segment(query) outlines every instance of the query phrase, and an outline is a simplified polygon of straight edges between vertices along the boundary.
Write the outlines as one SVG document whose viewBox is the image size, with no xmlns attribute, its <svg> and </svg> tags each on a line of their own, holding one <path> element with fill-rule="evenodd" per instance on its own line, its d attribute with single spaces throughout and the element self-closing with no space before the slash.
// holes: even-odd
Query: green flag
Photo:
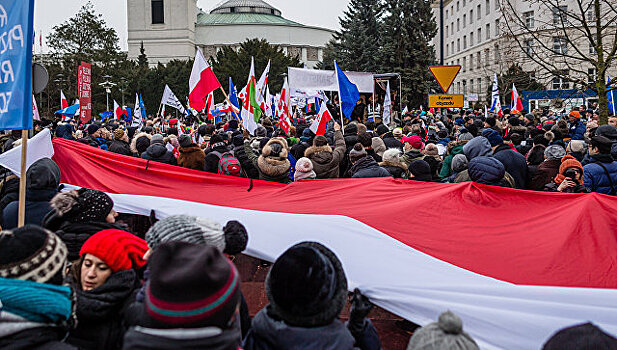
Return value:
<svg viewBox="0 0 617 350">
<path fill-rule="evenodd" d="M 249 102 L 250 104 L 253 108 L 253 116 L 256 123 L 258 123 L 260 120 L 262 112 L 260 107 L 257 101 L 256 96 L 255 80 L 254 77 L 251 80 L 250 86 L 249 97 Z"/>
</svg>

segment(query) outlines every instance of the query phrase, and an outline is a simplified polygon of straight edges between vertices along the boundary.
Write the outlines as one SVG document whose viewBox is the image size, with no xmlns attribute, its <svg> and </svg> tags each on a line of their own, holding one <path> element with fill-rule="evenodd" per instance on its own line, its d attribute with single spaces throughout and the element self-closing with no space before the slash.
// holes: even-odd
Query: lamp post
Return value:
<svg viewBox="0 0 617 350">
<path fill-rule="evenodd" d="M 118 85 L 108 80 L 112 77 L 108 75 L 105 75 L 101 77 L 105 79 L 105 81 L 101 83 L 98 84 L 102 87 L 105 88 L 106 92 L 106 110 L 109 111 L 109 95 L 111 92 L 111 88 Z"/>
</svg>

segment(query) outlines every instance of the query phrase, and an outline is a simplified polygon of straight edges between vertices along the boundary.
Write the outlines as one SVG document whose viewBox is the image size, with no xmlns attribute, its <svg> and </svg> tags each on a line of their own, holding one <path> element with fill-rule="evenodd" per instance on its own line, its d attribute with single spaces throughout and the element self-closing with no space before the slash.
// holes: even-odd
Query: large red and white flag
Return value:
<svg viewBox="0 0 617 350">
<path fill-rule="evenodd" d="M 113 198 L 115 211 L 149 216 L 153 209 L 157 219 L 179 214 L 209 217 L 221 223 L 237 219 L 246 226 L 250 236 L 246 254 L 272 262 L 292 244 L 308 240 L 320 242 L 334 251 L 344 266 L 350 291 L 357 287 L 377 305 L 420 325 L 433 322 L 441 312 L 449 309 L 461 316 L 466 331 L 475 338 L 481 349 L 538 349 L 558 329 L 578 323 L 591 321 L 610 333 L 617 334 L 617 239 L 613 228 L 617 227 L 617 198 L 599 194 L 570 194 L 535 192 L 490 186 L 470 182 L 455 184 L 432 183 L 386 178 L 358 179 L 335 179 L 286 185 L 255 180 L 249 193 L 247 179 L 207 173 L 112 153 L 72 141 L 57 138 L 53 140 L 54 157 L 67 187 L 88 187 L 106 192 Z M 0 164 L 19 173 L 20 153 L 0 154 Z M 569 216 L 554 208 L 568 208 Z M 441 203 L 438 210 L 426 203 Z M 384 192 L 389 194 L 387 200 L 379 200 Z"/>
<path fill-rule="evenodd" d="M 198 111 L 202 111 L 205 107 L 206 103 L 206 98 L 208 94 L 221 87 L 220 83 L 214 73 L 211 67 L 207 62 L 200 49 L 196 49 L 196 55 L 189 81 L 189 103 L 192 108 Z"/>
<path fill-rule="evenodd" d="M 511 103 L 511 109 L 514 110 L 518 110 L 519 112 L 523 110 L 523 106 L 522 101 L 514 84 L 513 84 L 512 88 Z"/>
<path fill-rule="evenodd" d="M 69 105 L 68 101 L 65 96 L 62 90 L 60 91 L 61 95 L 61 109 L 65 109 L 65 108 L 69 107 Z"/>
<path fill-rule="evenodd" d="M 322 103 L 320 109 L 319 113 L 317 117 L 310 126 L 310 130 L 316 135 L 324 135 L 326 130 L 327 124 L 332 118 L 331 114 L 326 106 L 326 103 Z"/>
<path fill-rule="evenodd" d="M 279 125 L 286 133 L 290 133 L 289 132 L 291 126 L 290 113 L 290 108 L 291 104 L 289 87 L 287 78 L 285 78 L 284 82 L 278 102 L 276 106 L 276 114 L 279 119 Z"/>
</svg>

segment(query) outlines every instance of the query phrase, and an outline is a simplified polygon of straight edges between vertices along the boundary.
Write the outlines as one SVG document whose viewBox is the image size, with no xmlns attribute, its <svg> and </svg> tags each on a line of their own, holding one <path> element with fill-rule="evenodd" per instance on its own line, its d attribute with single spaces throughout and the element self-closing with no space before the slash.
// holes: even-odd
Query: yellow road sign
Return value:
<svg viewBox="0 0 617 350">
<path fill-rule="evenodd" d="M 437 95 L 429 95 L 429 108 L 462 108 L 464 105 L 464 95 L 460 94 L 449 95 L 443 94 L 439 94 Z"/>
<path fill-rule="evenodd" d="M 429 68 L 431 72 L 435 78 L 442 89 L 444 93 L 447 93 L 453 82 L 456 77 L 461 69 L 461 65 L 453 65 L 449 66 L 430 66 Z"/>
</svg>

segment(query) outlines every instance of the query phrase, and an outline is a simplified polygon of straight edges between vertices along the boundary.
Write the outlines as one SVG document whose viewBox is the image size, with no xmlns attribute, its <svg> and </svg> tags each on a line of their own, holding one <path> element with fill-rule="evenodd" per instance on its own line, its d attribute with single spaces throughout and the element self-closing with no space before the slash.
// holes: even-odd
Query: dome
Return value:
<svg viewBox="0 0 617 350">
<path fill-rule="evenodd" d="M 261 14 L 267 14 L 277 16 L 281 16 L 281 11 L 273 7 L 265 2 L 261 0 L 229 0 L 219 5 L 210 12 L 212 14 L 236 14 L 240 13 Z"/>
</svg>

